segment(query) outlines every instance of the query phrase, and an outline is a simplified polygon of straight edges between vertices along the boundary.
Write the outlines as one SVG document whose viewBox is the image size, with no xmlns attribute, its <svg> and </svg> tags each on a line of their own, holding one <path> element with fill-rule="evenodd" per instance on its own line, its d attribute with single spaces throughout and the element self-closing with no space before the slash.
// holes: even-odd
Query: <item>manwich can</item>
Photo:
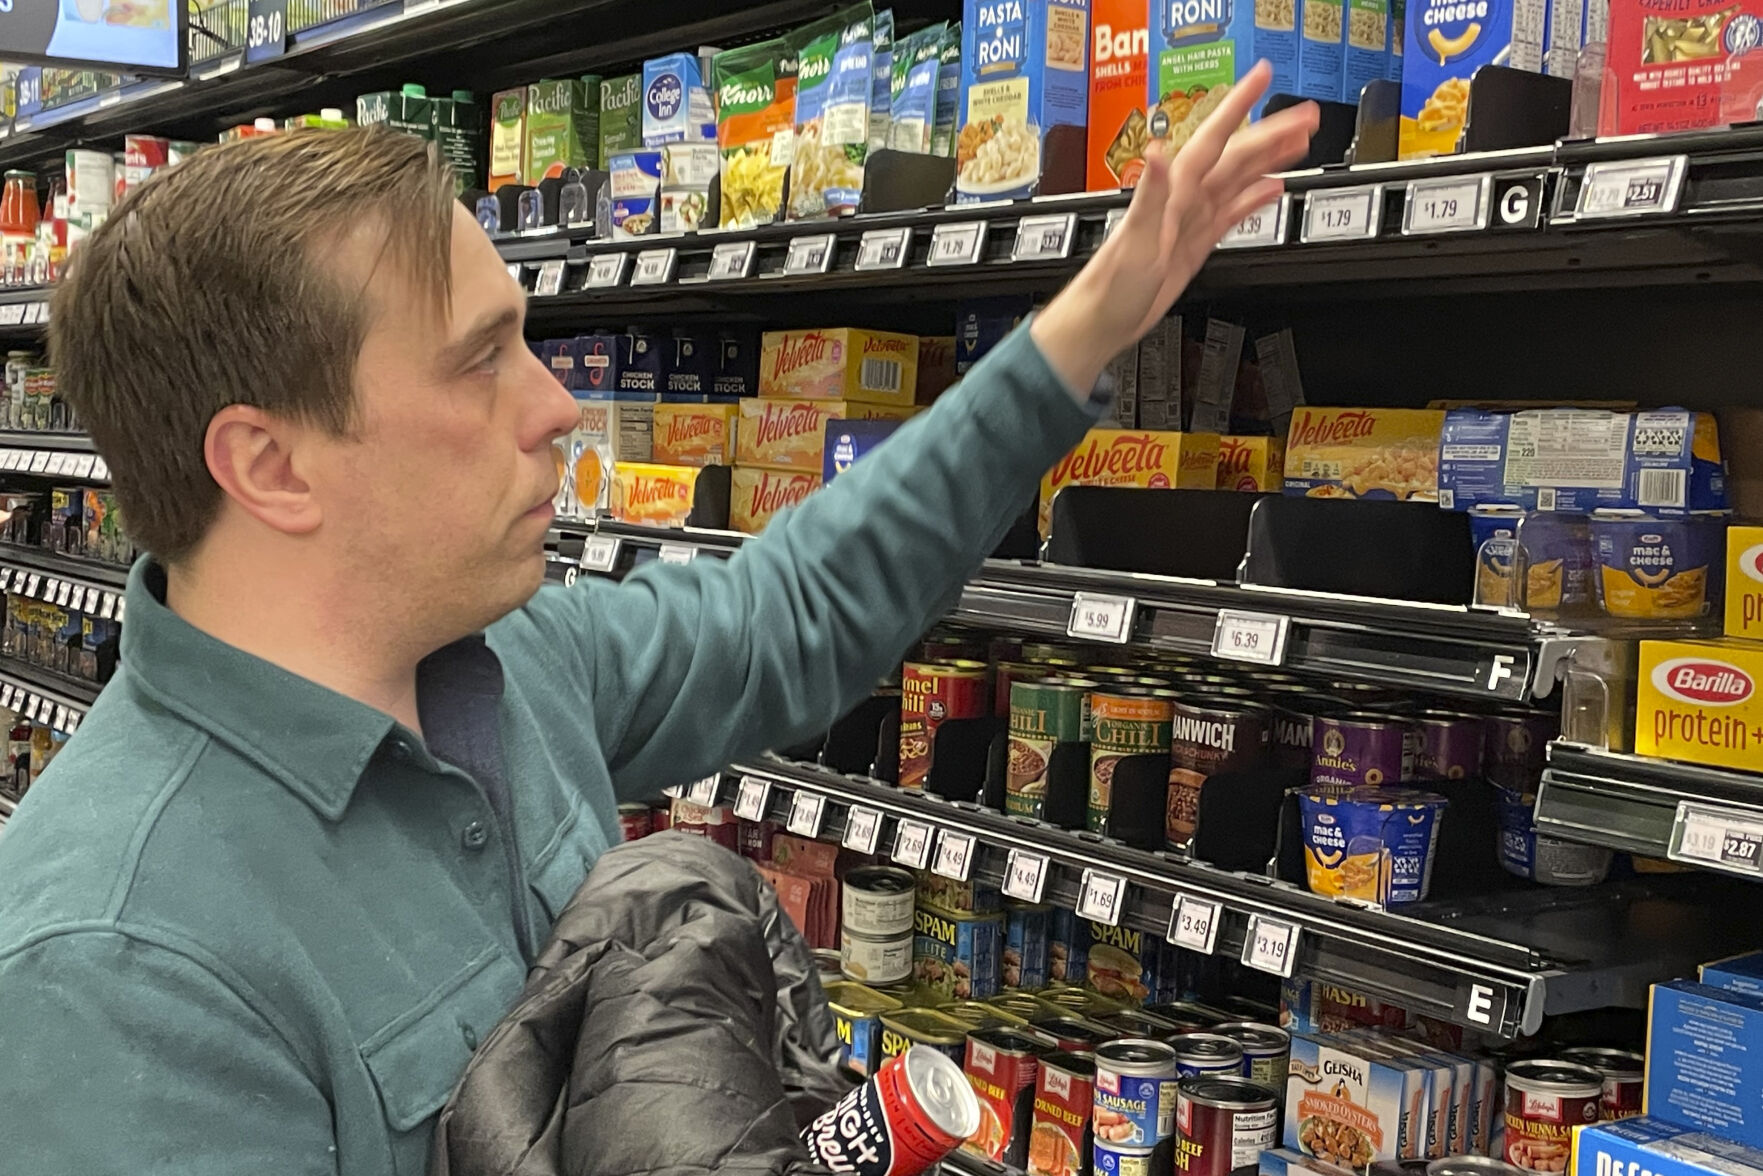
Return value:
<svg viewBox="0 0 1763 1176">
<path fill-rule="evenodd" d="M 812 1159 L 830 1170 L 860 1176 L 919 1176 L 978 1130 L 980 1119 L 978 1100 L 960 1066 L 933 1049 L 916 1047 L 882 1065 L 867 1081 L 846 1093 L 838 1102 L 803 1129 L 801 1135 Z"/>
<path fill-rule="evenodd" d="M 1176 1097 L 1176 1167 L 1186 1176 L 1230 1176 L 1234 1173 L 1256 1172 L 1261 1151 L 1275 1147 L 1278 1100 L 1273 1090 L 1239 1077 L 1212 1075 L 1195 1075 L 1180 1079 Z"/>
<path fill-rule="evenodd" d="M 936 731 L 945 720 L 984 717 L 989 713 L 987 666 L 981 661 L 957 660 L 945 662 L 906 663 L 902 668 L 902 687 L 899 764 L 899 786 L 904 789 L 922 790 L 930 770 Z"/>
<path fill-rule="evenodd" d="M 1133 755 L 1159 755 L 1166 758 L 1170 755 L 1171 722 L 1177 695 L 1171 691 L 1140 687 L 1104 686 L 1093 692 L 1091 707 L 1091 767 L 1086 822 L 1087 830 L 1106 835 L 1112 802 L 1112 778 L 1121 759 Z"/>
<path fill-rule="evenodd" d="M 1257 703 L 1203 694 L 1175 703 L 1172 714 L 1172 763 L 1168 784 L 1165 830 L 1169 845 L 1179 848 L 1189 845 L 1196 831 L 1201 791 L 1211 776 L 1260 768 L 1266 763 L 1270 717 L 1269 709 Z"/>
<path fill-rule="evenodd" d="M 1061 743 L 1081 744 L 1090 742 L 1091 712 L 1090 697 L 1097 684 L 1089 679 L 1055 677 L 1036 680 L 1017 680 L 1010 685 L 1008 759 L 1005 806 L 1007 814 L 1039 818 L 1044 815 L 1048 774 L 1054 748 Z"/>
</svg>

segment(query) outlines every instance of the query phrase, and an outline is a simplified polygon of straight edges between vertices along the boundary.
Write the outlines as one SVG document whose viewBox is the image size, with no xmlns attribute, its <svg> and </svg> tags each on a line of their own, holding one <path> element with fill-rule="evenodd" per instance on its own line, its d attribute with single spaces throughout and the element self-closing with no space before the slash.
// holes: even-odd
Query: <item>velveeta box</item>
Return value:
<svg viewBox="0 0 1763 1176">
<path fill-rule="evenodd" d="M 822 484 L 817 474 L 775 471 L 759 468 L 736 468 L 731 471 L 730 525 L 735 530 L 754 535 L 764 528 L 778 511 L 801 501 Z"/>
<path fill-rule="evenodd" d="M 1068 485 L 1125 486 L 1152 489 L 1176 488 L 1209 489 L 1216 488 L 1220 437 L 1208 434 L 1118 429 L 1092 429 L 1081 443 L 1043 476 L 1040 497 L 1040 528 L 1043 538 L 1049 533 L 1053 498 Z"/>
<path fill-rule="evenodd" d="M 1217 489 L 1250 492 L 1278 492 L 1282 487 L 1286 445 L 1279 438 L 1260 436 L 1220 436 L 1216 485 Z"/>
<path fill-rule="evenodd" d="M 1294 410 L 1286 447 L 1284 490 L 1287 494 L 1315 497 L 1437 502 L 1439 447 L 1445 412 L 1434 410 L 1299 407 Z"/>
<path fill-rule="evenodd" d="M 680 404 L 662 403 L 654 407 L 653 434 L 653 456 L 655 461 L 669 464 L 690 466 L 729 465 L 733 463 L 739 406 L 735 404 Z"/>
<path fill-rule="evenodd" d="M 760 396 L 798 399 L 851 400 L 905 406 L 916 402 L 919 344 L 916 336 L 845 328 L 836 329 L 766 332 L 762 344 Z"/>
<path fill-rule="evenodd" d="M 622 522 L 654 526 L 684 526 L 691 512 L 695 485 L 700 472 L 699 468 L 646 463 L 617 463 L 611 480 L 609 512 L 614 519 Z"/>
<path fill-rule="evenodd" d="M 1763 701 L 1758 698 L 1757 683 L 1763 675 L 1763 644 L 1728 639 L 1709 641 L 1641 641 L 1636 706 L 1635 748 L 1636 754 L 1744 770 L 1755 770 L 1763 750 Z"/>
<path fill-rule="evenodd" d="M 834 419 L 906 419 L 916 409 L 837 400 L 760 398 L 742 399 L 736 433 L 735 464 L 818 474 L 822 468 L 827 421 Z"/>
<path fill-rule="evenodd" d="M 1725 580 L 1725 631 L 1728 636 L 1763 640 L 1763 525 L 1733 525 L 1727 531 L 1727 568 Z"/>
</svg>

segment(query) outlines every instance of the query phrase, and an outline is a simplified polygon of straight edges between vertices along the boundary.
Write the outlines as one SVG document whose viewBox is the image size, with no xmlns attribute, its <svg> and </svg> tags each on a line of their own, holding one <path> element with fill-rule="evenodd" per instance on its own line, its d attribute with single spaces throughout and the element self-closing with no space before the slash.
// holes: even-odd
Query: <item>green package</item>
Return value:
<svg viewBox="0 0 1763 1176">
<path fill-rule="evenodd" d="M 600 145 L 599 158 L 603 167 L 609 167 L 612 154 L 640 150 L 642 146 L 641 114 L 641 75 L 631 75 L 600 82 Z"/>
<path fill-rule="evenodd" d="M 480 189 L 484 186 L 482 160 L 482 124 L 481 111 L 470 91 L 454 90 L 449 97 L 432 99 L 430 105 L 432 136 L 453 172 L 455 195 L 459 196 L 469 189 Z"/>
<path fill-rule="evenodd" d="M 405 84 L 399 91 L 364 94 L 357 98 L 357 123 L 362 126 L 385 125 L 392 129 L 427 139 L 432 138 L 433 132 L 430 119 L 430 101 L 423 86 L 415 84 Z"/>
<path fill-rule="evenodd" d="M 588 122 L 586 87 L 580 80 L 542 80 L 527 87 L 527 99 L 523 177 L 526 184 L 535 185 L 547 178 L 561 177 L 565 170 L 588 167 L 591 150 L 584 138 Z"/>
</svg>

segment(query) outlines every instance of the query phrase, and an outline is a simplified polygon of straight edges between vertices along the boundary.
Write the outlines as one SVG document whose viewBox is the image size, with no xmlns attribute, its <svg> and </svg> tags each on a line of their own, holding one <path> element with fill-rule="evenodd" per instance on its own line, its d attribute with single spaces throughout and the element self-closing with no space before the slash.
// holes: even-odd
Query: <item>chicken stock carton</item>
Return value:
<svg viewBox="0 0 1763 1176">
<path fill-rule="evenodd" d="M 641 127 L 644 145 L 650 148 L 678 142 L 716 143 L 716 123 L 714 106 L 700 59 L 692 53 L 674 53 L 645 62 L 642 77 Z"/>
<path fill-rule="evenodd" d="M 736 437 L 736 465 L 748 467 L 759 467 L 796 472 L 818 472 L 822 470 L 827 422 L 834 419 L 907 419 L 917 409 L 835 400 L 756 398 L 742 399 Z"/>
<path fill-rule="evenodd" d="M 956 145 L 956 203 L 1080 192 L 1085 184 L 1089 73 L 1089 0 L 965 0 L 962 28 L 961 88 Z"/>
<path fill-rule="evenodd" d="M 732 529 L 749 534 L 758 534 L 780 510 L 800 502 L 823 484 L 819 473 L 799 473 L 737 467 L 732 472 L 730 523 Z"/>
<path fill-rule="evenodd" d="M 1729 640 L 1711 641 L 1642 641 L 1640 646 L 1634 747 L 1637 754 L 1744 770 L 1755 770 L 1763 751 L 1763 702 L 1756 687 L 1763 678 L 1763 644 Z"/>
<path fill-rule="evenodd" d="M 1215 489 L 1220 440 L 1216 435 L 1174 432 L 1100 428 L 1091 430 L 1079 444 L 1042 477 L 1039 525 L 1043 539 L 1049 534 L 1053 501 L 1058 492 L 1069 485 L 1126 486 L 1150 489 Z"/>
<path fill-rule="evenodd" d="M 668 464 L 698 466 L 733 464 L 740 407 L 735 404 L 680 404 L 662 403 L 653 407 L 653 459 Z"/>
<path fill-rule="evenodd" d="M 1086 186 L 1092 191 L 1134 187 L 1143 169 L 1143 156 L 1150 136 L 1146 111 L 1149 88 L 1149 10 L 1145 0 L 1091 0 L 1092 43 L 1088 119 Z"/>
<path fill-rule="evenodd" d="M 1541 73 L 1548 20 L 1548 0 L 1409 0 L 1405 14 L 1406 42 L 1404 46 L 1398 153 L 1403 160 L 1455 153 L 1465 120 L 1470 80 L 1481 65 L 1494 64 Z"/>
<path fill-rule="evenodd" d="M 1402 1147 L 1421 1111 L 1421 1098 L 1412 1071 L 1368 1055 L 1351 1042 L 1293 1034 L 1284 1107 L 1284 1146 L 1340 1167 L 1364 1174 L 1373 1162 L 1406 1158 Z"/>
</svg>

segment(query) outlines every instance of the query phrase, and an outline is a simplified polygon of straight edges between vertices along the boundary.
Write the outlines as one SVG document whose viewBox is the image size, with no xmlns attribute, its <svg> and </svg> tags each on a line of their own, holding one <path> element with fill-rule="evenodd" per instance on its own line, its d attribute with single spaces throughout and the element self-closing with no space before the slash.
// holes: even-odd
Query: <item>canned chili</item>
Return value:
<svg viewBox="0 0 1763 1176">
<path fill-rule="evenodd" d="M 979 661 L 957 660 L 945 662 L 909 662 L 902 667 L 899 787 L 921 791 L 930 770 L 936 729 L 946 720 L 985 717 L 989 712 L 987 666 Z"/>
<path fill-rule="evenodd" d="M 1167 758 L 1170 753 L 1171 723 L 1176 696 L 1174 692 L 1142 687 L 1104 686 L 1093 693 L 1091 707 L 1091 767 L 1086 822 L 1088 831 L 1107 834 L 1111 804 L 1113 773 L 1120 760 L 1129 755 L 1159 755 Z"/>
<path fill-rule="evenodd" d="M 1010 685 L 1008 759 L 1005 807 L 1008 814 L 1039 818 L 1043 817 L 1048 784 L 1047 775 L 1054 748 L 1061 743 L 1089 743 L 1091 720 L 1090 698 L 1098 683 L 1086 678 L 1055 677 L 1029 681 L 1017 680 Z"/>
<path fill-rule="evenodd" d="M 919 1176 L 976 1131 L 980 1116 L 977 1099 L 957 1064 L 934 1050 L 914 1047 L 901 1057 L 889 1060 L 873 1075 L 803 1129 L 801 1136 L 813 1160 L 837 1173 L 853 1173 L 857 1176 Z"/>
</svg>

